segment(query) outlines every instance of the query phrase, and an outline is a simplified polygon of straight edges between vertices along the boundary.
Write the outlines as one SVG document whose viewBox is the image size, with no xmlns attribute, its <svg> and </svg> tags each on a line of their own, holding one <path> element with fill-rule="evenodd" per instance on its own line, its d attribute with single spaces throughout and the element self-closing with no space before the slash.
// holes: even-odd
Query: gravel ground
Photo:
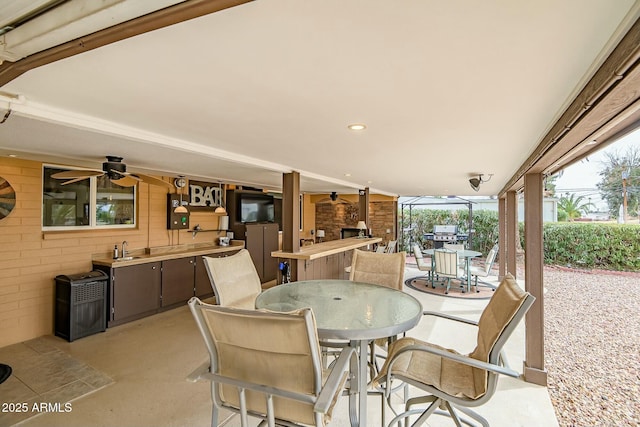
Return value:
<svg viewBox="0 0 640 427">
<path fill-rule="evenodd" d="M 545 267 L 544 278 L 546 291 L 544 300 L 545 306 L 545 361 L 548 372 L 548 389 L 561 427 L 602 426 L 640 426 L 640 273 L 606 272 L 589 272 L 552 267 Z"/>
</svg>

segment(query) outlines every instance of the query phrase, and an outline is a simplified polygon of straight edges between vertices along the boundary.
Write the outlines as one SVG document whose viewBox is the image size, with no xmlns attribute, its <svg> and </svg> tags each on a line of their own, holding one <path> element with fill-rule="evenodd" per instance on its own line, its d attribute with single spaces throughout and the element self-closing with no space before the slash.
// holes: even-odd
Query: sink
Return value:
<svg viewBox="0 0 640 427">
<path fill-rule="evenodd" d="M 125 257 L 121 257 L 114 260 L 117 261 L 127 261 L 137 259 L 141 257 L 135 256 L 127 256 Z"/>
</svg>

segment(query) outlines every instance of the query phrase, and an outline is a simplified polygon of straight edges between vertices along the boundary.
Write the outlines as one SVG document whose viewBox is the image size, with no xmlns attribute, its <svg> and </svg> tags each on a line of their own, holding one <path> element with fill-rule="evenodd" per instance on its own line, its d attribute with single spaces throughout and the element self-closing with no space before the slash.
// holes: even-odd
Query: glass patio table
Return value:
<svg viewBox="0 0 640 427">
<path fill-rule="evenodd" d="M 318 335 L 321 340 L 331 339 L 348 340 L 351 346 L 359 351 L 357 366 L 351 365 L 351 372 L 356 375 L 357 381 L 350 381 L 350 385 L 357 384 L 357 389 L 349 392 L 349 412 L 352 426 L 367 426 L 366 417 L 368 344 L 371 340 L 398 335 L 416 326 L 422 316 L 423 309 L 419 301 L 412 296 L 403 292 L 382 286 L 346 280 L 308 280 L 279 285 L 266 290 L 256 298 L 256 308 L 285 312 L 307 307 L 311 307 L 316 320 Z"/>
</svg>

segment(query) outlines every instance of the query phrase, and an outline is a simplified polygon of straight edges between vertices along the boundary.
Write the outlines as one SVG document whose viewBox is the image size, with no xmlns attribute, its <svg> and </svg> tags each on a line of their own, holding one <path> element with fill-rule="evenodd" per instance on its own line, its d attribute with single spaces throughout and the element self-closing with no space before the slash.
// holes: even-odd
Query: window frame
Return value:
<svg viewBox="0 0 640 427">
<path fill-rule="evenodd" d="M 138 210 L 139 188 L 137 184 L 133 187 L 132 210 L 132 224 L 124 224 L 98 225 L 97 221 L 98 193 L 98 178 L 101 176 L 92 176 L 88 178 L 89 182 L 89 225 L 65 225 L 45 226 L 45 183 L 46 169 L 59 169 L 64 171 L 71 170 L 83 170 L 84 168 L 60 165 L 52 164 L 42 164 L 41 193 L 41 228 L 43 232 L 66 231 L 106 230 L 123 229 L 136 229 L 138 225 Z"/>
</svg>

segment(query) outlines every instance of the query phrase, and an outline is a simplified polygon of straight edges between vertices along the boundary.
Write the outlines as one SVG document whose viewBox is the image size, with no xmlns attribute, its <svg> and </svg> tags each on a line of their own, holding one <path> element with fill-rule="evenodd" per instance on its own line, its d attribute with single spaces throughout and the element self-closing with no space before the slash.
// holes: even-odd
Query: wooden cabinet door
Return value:
<svg viewBox="0 0 640 427">
<path fill-rule="evenodd" d="M 272 224 L 267 224 L 263 225 L 263 282 L 274 280 L 277 278 L 278 268 L 278 259 L 271 256 L 271 253 L 279 249 L 279 228 L 278 224 L 274 223 Z"/>
<path fill-rule="evenodd" d="M 162 282 L 161 305 L 163 308 L 182 303 L 186 303 L 194 294 L 195 261 L 195 257 L 180 258 L 162 261 Z"/>
<path fill-rule="evenodd" d="M 213 289 L 203 260 L 203 256 L 197 256 L 195 263 L 195 287 L 195 295 L 199 298 L 207 298 L 213 295 Z M 216 254 L 208 254 L 204 256 L 211 257 L 216 257 L 220 255 Z"/>
<path fill-rule="evenodd" d="M 249 252 L 261 281 L 264 282 L 264 233 L 262 224 L 248 224 L 246 227 L 246 234 L 245 247 Z"/>
<path fill-rule="evenodd" d="M 155 262 L 116 268 L 112 270 L 112 304 L 111 302 L 113 324 L 117 324 L 121 323 L 155 313 L 160 306 L 161 268 L 161 262 Z"/>
</svg>

